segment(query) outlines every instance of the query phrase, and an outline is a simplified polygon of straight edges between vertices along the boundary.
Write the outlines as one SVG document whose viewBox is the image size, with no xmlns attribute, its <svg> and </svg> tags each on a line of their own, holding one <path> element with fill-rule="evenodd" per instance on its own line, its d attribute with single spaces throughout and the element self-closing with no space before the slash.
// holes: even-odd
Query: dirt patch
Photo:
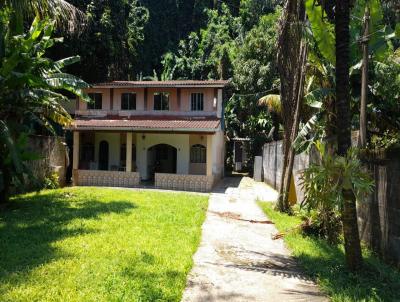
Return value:
<svg viewBox="0 0 400 302">
<path fill-rule="evenodd" d="M 267 224 L 274 224 L 272 221 L 268 220 L 255 220 L 243 219 L 240 214 L 238 214 L 230 212 L 220 212 L 208 211 L 211 213 L 218 216 L 225 218 L 231 219 L 248 222 L 250 223 Z"/>
</svg>

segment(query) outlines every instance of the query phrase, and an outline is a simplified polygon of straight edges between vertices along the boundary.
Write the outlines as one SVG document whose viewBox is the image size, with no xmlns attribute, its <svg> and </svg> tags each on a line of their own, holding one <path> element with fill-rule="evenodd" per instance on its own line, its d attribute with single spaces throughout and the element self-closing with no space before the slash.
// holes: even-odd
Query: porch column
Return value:
<svg viewBox="0 0 400 302">
<path fill-rule="evenodd" d="M 212 176 L 213 174 L 213 158 L 212 154 L 213 148 L 212 144 L 213 140 L 213 135 L 207 135 L 207 139 L 206 154 L 206 175 L 208 176 Z"/>
<path fill-rule="evenodd" d="M 80 132 L 74 131 L 73 134 L 73 170 L 75 170 L 79 169 L 79 152 L 80 136 Z"/>
<path fill-rule="evenodd" d="M 126 145 L 126 172 L 131 172 L 132 170 L 132 132 L 127 132 Z"/>
</svg>

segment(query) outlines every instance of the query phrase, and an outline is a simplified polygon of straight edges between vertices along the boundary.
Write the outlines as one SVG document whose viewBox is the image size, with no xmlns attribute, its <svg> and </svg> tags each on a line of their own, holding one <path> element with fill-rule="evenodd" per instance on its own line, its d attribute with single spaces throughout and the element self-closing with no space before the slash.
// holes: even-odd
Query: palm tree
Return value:
<svg viewBox="0 0 400 302">
<path fill-rule="evenodd" d="M 283 151 L 284 155 L 282 166 L 283 167 L 279 192 L 280 194 L 277 205 L 277 209 L 283 212 L 290 212 L 290 207 L 288 197 L 288 188 L 286 184 L 291 182 L 287 180 L 291 178 L 290 162 L 292 157 L 292 143 L 291 139 L 298 128 L 297 122 L 295 118 L 298 98 L 298 93 L 303 89 L 299 86 L 301 74 L 301 61 L 300 57 L 303 34 L 302 26 L 304 18 L 304 0 L 288 0 L 285 5 L 284 11 L 280 21 L 280 31 L 278 41 L 278 51 L 277 58 L 279 62 L 278 69 L 281 84 L 280 91 L 284 137 Z"/>
<path fill-rule="evenodd" d="M 64 0 L 4 0 L 0 5 L 0 9 L 4 7 L 8 7 L 12 9 L 11 22 L 11 30 L 15 33 L 23 33 L 23 23 L 26 18 L 32 18 L 38 16 L 42 18 L 45 17 L 49 17 L 57 21 L 57 25 L 65 30 L 71 31 L 75 31 L 79 26 L 83 24 L 85 17 L 84 13 L 71 4 Z"/>
<path fill-rule="evenodd" d="M 271 129 L 272 135 L 270 135 L 275 141 L 279 139 L 279 127 L 282 122 L 281 109 L 282 111 L 281 104 L 280 95 L 274 94 L 268 94 L 268 95 L 261 97 L 258 102 L 258 105 L 267 107 L 268 110 L 271 115 L 272 120 L 273 124 L 273 128 Z"/>
<path fill-rule="evenodd" d="M 336 131 L 338 147 L 337 152 L 339 156 L 345 156 L 351 146 L 351 122 L 350 99 L 349 68 L 349 38 L 350 0 L 336 0 L 335 22 L 336 44 L 336 99 L 337 127 Z M 343 190 L 344 203 L 342 213 L 343 229 L 344 235 L 346 259 L 348 267 L 352 271 L 358 270 L 362 264 L 362 259 L 359 235 L 357 221 L 357 213 L 355 196 L 351 190 Z"/>
</svg>

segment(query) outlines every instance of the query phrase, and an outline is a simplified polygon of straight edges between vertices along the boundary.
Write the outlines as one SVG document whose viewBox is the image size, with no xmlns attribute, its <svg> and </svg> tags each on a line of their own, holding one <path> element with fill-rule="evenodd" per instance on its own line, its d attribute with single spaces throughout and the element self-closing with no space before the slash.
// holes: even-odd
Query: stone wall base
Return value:
<svg viewBox="0 0 400 302">
<path fill-rule="evenodd" d="M 73 175 L 73 179 L 74 185 L 79 186 L 98 186 L 121 187 L 138 187 L 140 183 L 140 176 L 138 172 L 109 171 L 87 170 L 74 170 Z"/>
<path fill-rule="evenodd" d="M 183 175 L 175 174 L 159 173 L 155 173 L 155 187 L 158 188 L 163 189 L 178 190 L 200 192 L 209 192 L 213 189 L 215 179 L 214 176 L 198 175 Z"/>
</svg>

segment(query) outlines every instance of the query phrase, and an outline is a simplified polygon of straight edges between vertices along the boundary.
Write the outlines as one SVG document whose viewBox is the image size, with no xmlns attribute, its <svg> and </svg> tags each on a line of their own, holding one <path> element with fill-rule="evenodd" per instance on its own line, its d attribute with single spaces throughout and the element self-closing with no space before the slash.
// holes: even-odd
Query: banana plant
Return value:
<svg viewBox="0 0 400 302">
<path fill-rule="evenodd" d="M 80 60 L 77 56 L 55 61 L 45 57 L 46 50 L 63 39 L 52 38 L 56 22 L 48 20 L 42 20 L 35 18 L 29 31 L 21 35 L 11 35 L 9 30 L 0 31 L 4 42 L 1 46 L 0 69 L 0 202 L 8 200 L 11 185 L 16 183 L 23 184 L 24 175 L 29 173 L 25 162 L 34 158 L 26 152 L 26 137 L 29 132 L 28 125 L 33 122 L 47 128 L 50 132 L 55 133 L 53 125 L 58 124 L 62 126 L 68 126 L 72 121 L 70 116 L 60 103 L 70 101 L 63 92 L 67 91 L 87 101 L 90 99 L 83 93 L 83 88 L 87 88 L 88 84 L 79 78 L 63 72 L 63 68 Z M 2 14 L 2 26 L 7 25 L 6 14 Z"/>
</svg>

